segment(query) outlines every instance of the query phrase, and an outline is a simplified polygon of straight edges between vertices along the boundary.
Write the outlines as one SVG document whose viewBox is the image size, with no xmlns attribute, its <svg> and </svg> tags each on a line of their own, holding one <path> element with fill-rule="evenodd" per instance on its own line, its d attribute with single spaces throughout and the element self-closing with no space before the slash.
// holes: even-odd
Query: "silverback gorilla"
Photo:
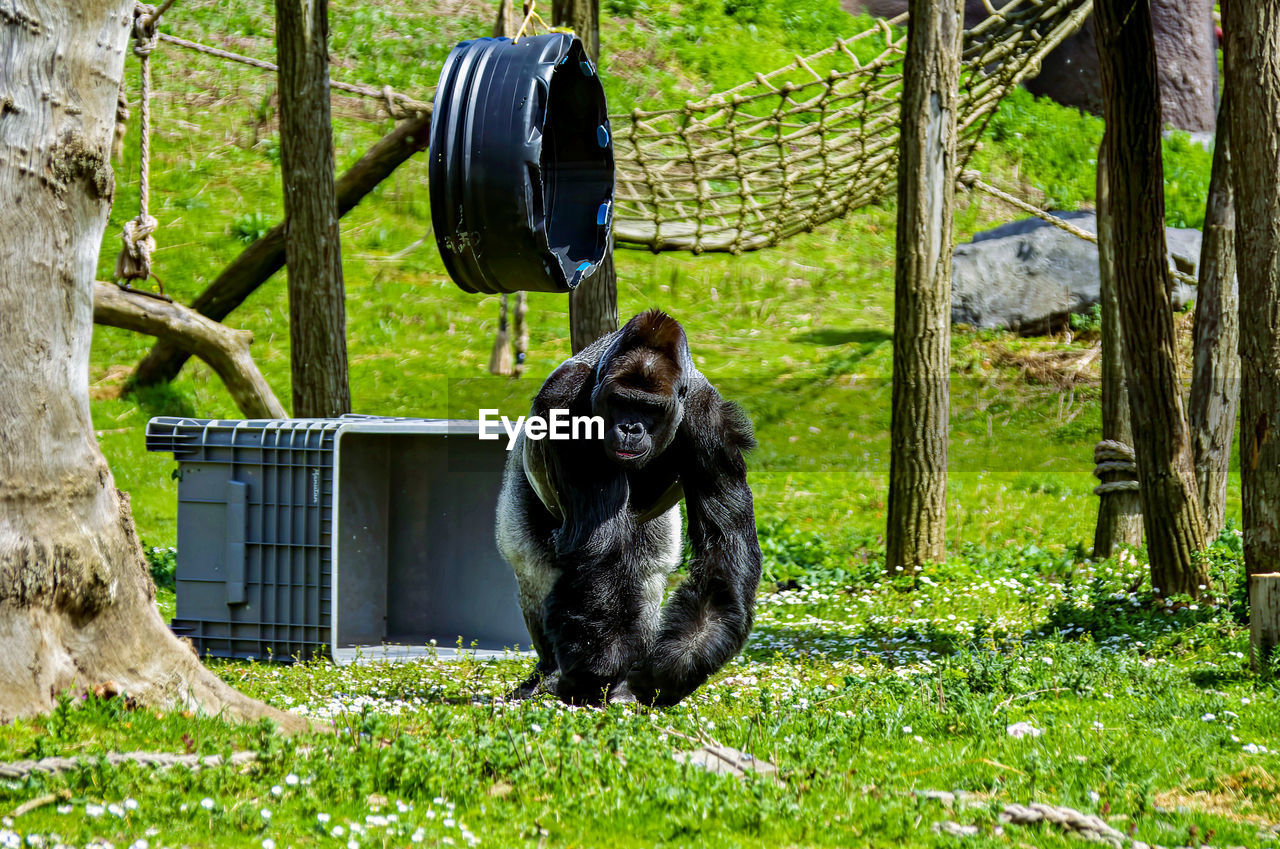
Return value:
<svg viewBox="0 0 1280 849">
<path fill-rule="evenodd" d="M 627 702 L 672 705 L 691 693 L 741 649 L 751 629 L 761 560 L 743 454 L 755 446 L 751 423 L 738 406 L 726 401 L 694 366 L 682 325 L 664 313 L 651 309 L 561 364 L 547 379 L 532 404 L 531 415 L 547 418 L 552 410 L 568 410 L 571 415 L 603 417 L 604 439 L 534 440 L 518 436 L 506 468 L 497 513 L 497 544 L 518 578 L 520 605 L 539 659 L 533 672 L 512 695 L 523 699 L 547 691 L 571 703 Z M 662 605 L 668 576 L 680 563 L 682 552 L 679 501 L 685 499 L 693 556 L 686 578 Z"/>
</svg>

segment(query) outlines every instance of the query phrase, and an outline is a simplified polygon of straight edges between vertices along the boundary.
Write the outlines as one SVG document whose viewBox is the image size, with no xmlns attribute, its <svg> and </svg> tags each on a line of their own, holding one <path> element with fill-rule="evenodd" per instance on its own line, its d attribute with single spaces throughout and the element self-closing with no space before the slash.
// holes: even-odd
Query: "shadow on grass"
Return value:
<svg viewBox="0 0 1280 849">
<path fill-rule="evenodd" d="M 884 329 L 864 327 L 846 329 L 824 328 L 793 335 L 790 340 L 795 343 L 812 344 L 823 347 L 854 344 L 868 348 L 867 352 L 892 339 L 892 334 Z"/>
<path fill-rule="evenodd" d="M 954 654 L 969 643 L 966 638 L 957 633 L 936 627 L 932 622 L 917 626 L 887 627 L 873 624 L 859 629 L 852 634 L 811 626 L 756 625 L 743 654 L 751 660 L 765 661 L 779 657 L 818 656 L 833 659 L 845 659 L 875 657 L 887 666 L 893 667 L 937 659 Z"/>
</svg>

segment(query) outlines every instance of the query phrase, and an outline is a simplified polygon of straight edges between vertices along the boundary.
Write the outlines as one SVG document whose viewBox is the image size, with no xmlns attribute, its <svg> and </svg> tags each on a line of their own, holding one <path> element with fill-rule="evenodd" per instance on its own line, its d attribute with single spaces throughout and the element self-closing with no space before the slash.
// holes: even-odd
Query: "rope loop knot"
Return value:
<svg viewBox="0 0 1280 849">
<path fill-rule="evenodd" d="M 159 17 L 154 6 L 139 3 L 135 7 L 134 15 L 133 36 L 134 41 L 133 52 L 138 56 L 144 58 L 149 57 L 158 44 L 158 21 Z"/>
<path fill-rule="evenodd" d="M 1094 454 L 1095 469 L 1092 474 L 1102 482 L 1093 490 L 1096 495 L 1128 491 L 1135 492 L 1139 490 L 1136 459 L 1133 448 L 1118 440 L 1101 440 L 1095 445 Z M 1118 479 L 1104 480 L 1104 476 L 1124 475 Z"/>
<path fill-rule="evenodd" d="M 123 247 L 117 258 L 114 275 L 117 280 L 145 280 L 151 277 L 152 255 L 157 247 L 153 235 L 158 226 L 158 220 L 148 214 L 143 213 L 123 225 L 121 236 Z"/>
</svg>

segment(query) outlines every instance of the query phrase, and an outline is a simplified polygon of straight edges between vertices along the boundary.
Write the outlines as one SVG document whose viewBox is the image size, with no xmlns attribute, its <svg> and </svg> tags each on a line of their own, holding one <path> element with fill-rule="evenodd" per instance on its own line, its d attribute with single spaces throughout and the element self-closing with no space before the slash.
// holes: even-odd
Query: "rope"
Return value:
<svg viewBox="0 0 1280 849">
<path fill-rule="evenodd" d="M 1159 844 L 1149 844 L 1132 838 L 1111 826 L 1096 815 L 1086 814 L 1070 807 L 1036 803 L 1022 805 L 1010 803 L 1004 806 L 998 818 L 1001 823 L 1007 825 L 1027 826 L 1045 823 L 1054 826 L 1068 835 L 1118 848 L 1128 845 L 1132 849 L 1167 849 Z M 932 823 L 932 832 L 963 838 L 977 836 L 984 832 L 978 825 L 965 825 L 949 820 Z M 994 832 L 998 837 L 1006 834 L 1001 826 L 996 826 Z M 1198 849 L 1213 849 L 1211 845 L 1196 843 Z"/>
<path fill-rule="evenodd" d="M 612 116 L 616 137 L 627 142 L 616 147 L 615 235 L 619 243 L 656 250 L 725 251 L 735 253 L 771 246 L 891 194 L 896 180 L 905 14 L 866 30 L 728 90 L 673 109 L 643 110 Z M 958 174 L 962 170 L 1004 95 L 1039 67 L 1040 60 L 1069 34 L 1077 30 L 1091 11 L 1092 0 L 1012 0 L 964 34 L 960 101 L 957 113 Z"/>
<path fill-rule="evenodd" d="M 1106 843 L 1116 847 L 1122 846 L 1127 840 L 1126 835 L 1110 826 L 1096 815 L 1089 815 L 1065 806 L 1056 806 L 1040 803 L 1032 803 L 1026 806 L 1015 804 L 1006 805 L 999 818 L 1006 823 L 1024 826 L 1047 822 L 1075 835 L 1094 842 Z"/>
<path fill-rule="evenodd" d="M 150 56 L 157 44 L 158 36 L 156 26 L 160 16 L 174 1 L 168 0 L 160 9 L 139 3 L 134 10 L 133 51 L 141 60 L 139 107 L 140 125 L 140 158 L 139 213 L 136 218 L 124 224 L 121 237 L 123 246 L 115 264 L 115 279 L 124 281 L 147 280 L 152 276 L 152 255 L 156 247 L 153 235 L 159 223 L 149 213 L 150 104 L 151 98 L 151 73 Z"/>
<path fill-rule="evenodd" d="M 1095 445 L 1094 454 L 1095 469 L 1092 474 L 1103 482 L 1094 488 L 1094 493 L 1100 496 L 1110 493 L 1121 492 L 1135 492 L 1139 490 L 1136 459 L 1133 448 L 1118 440 L 1102 440 Z M 1116 480 L 1104 481 L 1104 475 L 1124 474 L 1130 477 Z"/>
<path fill-rule="evenodd" d="M 54 775 L 100 764 L 115 767 L 130 764 L 146 767 L 163 768 L 178 766 L 193 770 L 204 768 L 215 768 L 225 763 L 235 766 L 254 762 L 258 756 L 254 751 L 243 751 L 232 753 L 228 759 L 220 755 L 201 756 L 197 754 L 186 754 L 136 751 L 132 752 L 112 752 L 99 756 L 63 757 L 48 757 L 38 760 L 27 760 L 12 762 L 0 762 L 0 779 L 22 780 L 34 774 Z"/>
<path fill-rule="evenodd" d="M 395 91 L 389 86 L 376 87 L 371 85 L 330 80 L 330 87 L 346 93 L 382 102 L 391 116 L 398 120 L 420 114 L 431 114 L 432 103 L 417 100 Z M 162 32 L 159 40 L 191 51 L 241 64 L 274 74 L 279 70 L 276 64 L 178 37 Z"/>
<path fill-rule="evenodd" d="M 1039 208 L 980 179 L 977 172 L 966 171 L 961 174 L 960 181 L 962 185 L 978 189 L 989 195 L 1037 217 L 1079 238 L 1097 245 L 1097 235 L 1078 227 L 1070 222 Z M 1196 278 L 1170 265 L 1169 273 L 1175 280 L 1194 286 L 1199 284 Z"/>
</svg>

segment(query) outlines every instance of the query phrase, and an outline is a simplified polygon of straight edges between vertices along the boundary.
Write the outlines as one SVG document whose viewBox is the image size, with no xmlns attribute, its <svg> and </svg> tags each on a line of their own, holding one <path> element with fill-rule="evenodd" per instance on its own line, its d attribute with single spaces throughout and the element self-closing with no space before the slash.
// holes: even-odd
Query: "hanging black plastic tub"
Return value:
<svg viewBox="0 0 1280 849">
<path fill-rule="evenodd" d="M 511 293 L 522 290 L 566 293 L 594 274 L 611 247 L 614 159 L 603 88 L 579 40 L 565 33 L 519 39 L 484 38 L 458 43 L 444 63 L 435 97 L 431 131 L 429 175 L 433 229 L 446 269 L 459 287 L 468 292 Z"/>
</svg>

